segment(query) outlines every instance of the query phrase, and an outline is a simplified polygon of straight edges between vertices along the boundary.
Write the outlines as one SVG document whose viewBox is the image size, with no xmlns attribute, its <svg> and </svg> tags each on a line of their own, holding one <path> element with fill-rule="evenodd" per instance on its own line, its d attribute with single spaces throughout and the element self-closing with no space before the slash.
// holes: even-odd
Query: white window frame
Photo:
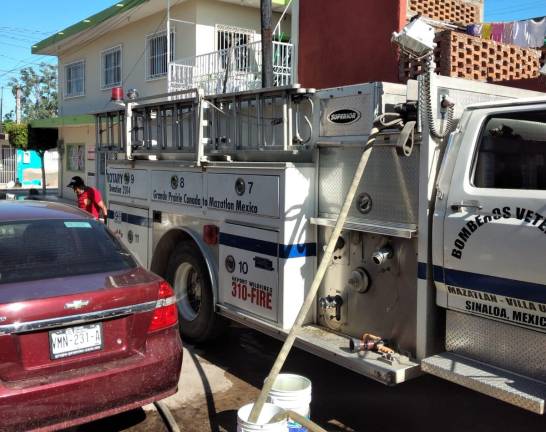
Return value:
<svg viewBox="0 0 546 432">
<path fill-rule="evenodd" d="M 63 72 L 64 76 L 63 89 L 63 93 L 64 99 L 70 99 L 85 96 L 86 88 L 86 63 L 84 59 L 71 62 L 64 65 Z M 70 94 L 68 92 L 68 74 L 67 69 L 77 64 L 81 64 L 83 72 L 82 82 L 82 91 L 78 93 L 74 93 Z"/>
<path fill-rule="evenodd" d="M 217 52 L 242 46 L 246 46 L 247 48 L 236 50 L 234 60 L 235 61 L 234 68 L 238 71 L 247 71 L 250 64 L 250 56 L 252 55 L 247 46 L 258 40 L 258 33 L 252 29 L 238 27 L 220 24 L 215 24 L 215 47 Z M 226 65 L 230 60 L 229 56 L 224 52 L 221 59 L 221 65 L 222 69 L 225 69 Z M 219 42 L 220 36 L 223 32 L 225 34 L 224 39 L 232 40 L 229 45 L 221 46 Z M 238 37 L 246 37 L 246 43 L 242 45 L 237 44 L 234 46 L 233 41 Z M 226 38 L 227 34 L 230 37 Z"/>
<path fill-rule="evenodd" d="M 236 34 L 248 36 L 249 38 L 246 44 L 250 44 L 258 41 L 258 33 L 256 30 L 252 29 L 233 26 L 220 24 L 215 24 L 215 44 L 216 52 L 227 48 L 219 46 L 218 40 L 220 32 L 228 33 L 232 35 L 236 35 Z"/>
<path fill-rule="evenodd" d="M 175 45 L 176 38 L 174 29 L 171 29 L 170 59 L 167 63 L 167 67 L 165 72 L 160 73 L 152 74 L 151 65 L 150 41 L 166 36 L 166 30 L 147 35 L 145 39 L 146 64 L 145 65 L 145 77 L 146 81 L 151 81 L 166 78 L 169 68 L 169 63 L 174 61 Z"/>
<path fill-rule="evenodd" d="M 120 44 L 104 50 L 100 54 L 100 75 L 101 89 L 104 90 L 109 89 L 120 86 L 123 80 L 123 52 L 122 45 Z M 105 59 L 107 55 L 115 53 L 115 52 L 119 51 L 119 65 L 114 67 L 119 67 L 119 81 L 109 84 L 105 83 Z"/>
</svg>

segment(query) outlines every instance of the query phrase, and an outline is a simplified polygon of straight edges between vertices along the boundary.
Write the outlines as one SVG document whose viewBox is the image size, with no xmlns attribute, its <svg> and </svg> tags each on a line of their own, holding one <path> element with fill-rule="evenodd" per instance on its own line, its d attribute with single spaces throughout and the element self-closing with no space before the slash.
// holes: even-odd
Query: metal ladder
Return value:
<svg viewBox="0 0 546 432">
<path fill-rule="evenodd" d="M 207 127 L 206 154 L 228 154 L 233 155 L 239 152 L 252 151 L 289 151 L 296 147 L 301 147 L 302 143 L 296 138 L 299 134 L 297 117 L 300 113 L 301 104 L 305 101 L 309 101 L 314 93 L 314 89 L 305 89 L 298 86 L 286 86 L 273 88 L 209 96 L 205 98 L 207 107 L 206 116 Z M 309 106 L 307 115 L 312 116 L 312 101 Z M 309 134 L 313 133 L 310 127 Z"/>
<path fill-rule="evenodd" d="M 312 124 L 314 89 L 304 89 L 299 86 L 288 86 L 204 97 L 203 90 L 194 89 L 135 99 L 127 101 L 125 112 L 119 111 L 96 114 L 97 147 L 126 151 L 126 159 L 172 159 L 193 160 L 198 165 L 208 160 L 220 159 L 229 160 L 250 152 L 276 152 L 285 153 L 309 148 L 308 143 L 313 135 Z M 303 118 L 307 124 L 305 133 L 301 131 Z"/>
</svg>

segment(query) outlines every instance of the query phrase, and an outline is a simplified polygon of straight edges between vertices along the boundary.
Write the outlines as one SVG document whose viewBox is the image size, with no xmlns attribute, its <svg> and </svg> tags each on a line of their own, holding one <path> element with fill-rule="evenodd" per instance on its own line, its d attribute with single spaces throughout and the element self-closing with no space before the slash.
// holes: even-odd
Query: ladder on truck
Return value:
<svg viewBox="0 0 546 432">
<path fill-rule="evenodd" d="M 127 101 L 127 112 L 118 110 L 96 114 L 97 148 L 117 151 L 125 154 L 128 159 L 138 159 L 193 160 L 198 165 L 209 160 L 243 160 L 249 158 L 251 153 L 259 159 L 268 160 L 280 160 L 309 150 L 313 131 L 312 121 L 314 89 L 305 89 L 296 85 L 251 91 L 205 96 L 201 90 L 194 89 L 135 99 Z"/>
</svg>

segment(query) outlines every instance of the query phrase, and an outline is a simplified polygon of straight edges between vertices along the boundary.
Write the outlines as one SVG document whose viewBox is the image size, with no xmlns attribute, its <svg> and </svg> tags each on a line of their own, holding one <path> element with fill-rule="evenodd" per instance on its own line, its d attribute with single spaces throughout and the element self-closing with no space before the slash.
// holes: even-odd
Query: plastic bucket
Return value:
<svg viewBox="0 0 546 432">
<path fill-rule="evenodd" d="M 286 410 L 291 410 L 305 417 L 310 418 L 310 405 L 312 397 L 312 384 L 310 380 L 302 376 L 291 374 L 280 374 L 275 381 L 268 395 L 268 402 Z M 299 423 L 289 420 L 287 427 L 288 432 L 307 432 L 306 428 L 302 427 Z"/>
<path fill-rule="evenodd" d="M 253 431 L 270 432 L 286 432 L 287 428 L 287 424 L 286 420 L 274 423 L 268 423 L 274 416 L 283 411 L 283 409 L 269 403 L 265 403 L 258 419 L 258 423 L 253 423 L 247 422 L 254 404 L 247 404 L 238 410 L 238 421 L 237 432 L 249 432 Z"/>
</svg>

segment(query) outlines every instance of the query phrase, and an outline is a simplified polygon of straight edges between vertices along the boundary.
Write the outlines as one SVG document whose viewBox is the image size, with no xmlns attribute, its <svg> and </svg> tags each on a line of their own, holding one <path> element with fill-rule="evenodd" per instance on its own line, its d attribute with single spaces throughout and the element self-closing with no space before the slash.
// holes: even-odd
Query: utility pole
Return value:
<svg viewBox="0 0 546 432">
<path fill-rule="evenodd" d="M 18 125 L 21 121 L 21 90 L 19 86 L 17 86 L 16 89 L 16 122 Z"/>
<path fill-rule="evenodd" d="M 261 28 L 262 50 L 262 87 L 265 88 L 273 87 L 273 45 L 272 38 L 273 34 L 272 27 L 272 0 L 261 0 Z"/>
<path fill-rule="evenodd" d="M 0 90 L 0 133 L 4 132 L 3 131 L 3 93 L 4 87 L 2 86 Z"/>
<path fill-rule="evenodd" d="M 171 92 L 171 49 L 172 51 L 170 35 L 171 31 L 171 23 L 170 6 L 171 8 L 170 0 L 167 0 L 167 14 L 166 31 L 167 35 L 166 39 L 167 63 L 167 92 Z"/>
</svg>

